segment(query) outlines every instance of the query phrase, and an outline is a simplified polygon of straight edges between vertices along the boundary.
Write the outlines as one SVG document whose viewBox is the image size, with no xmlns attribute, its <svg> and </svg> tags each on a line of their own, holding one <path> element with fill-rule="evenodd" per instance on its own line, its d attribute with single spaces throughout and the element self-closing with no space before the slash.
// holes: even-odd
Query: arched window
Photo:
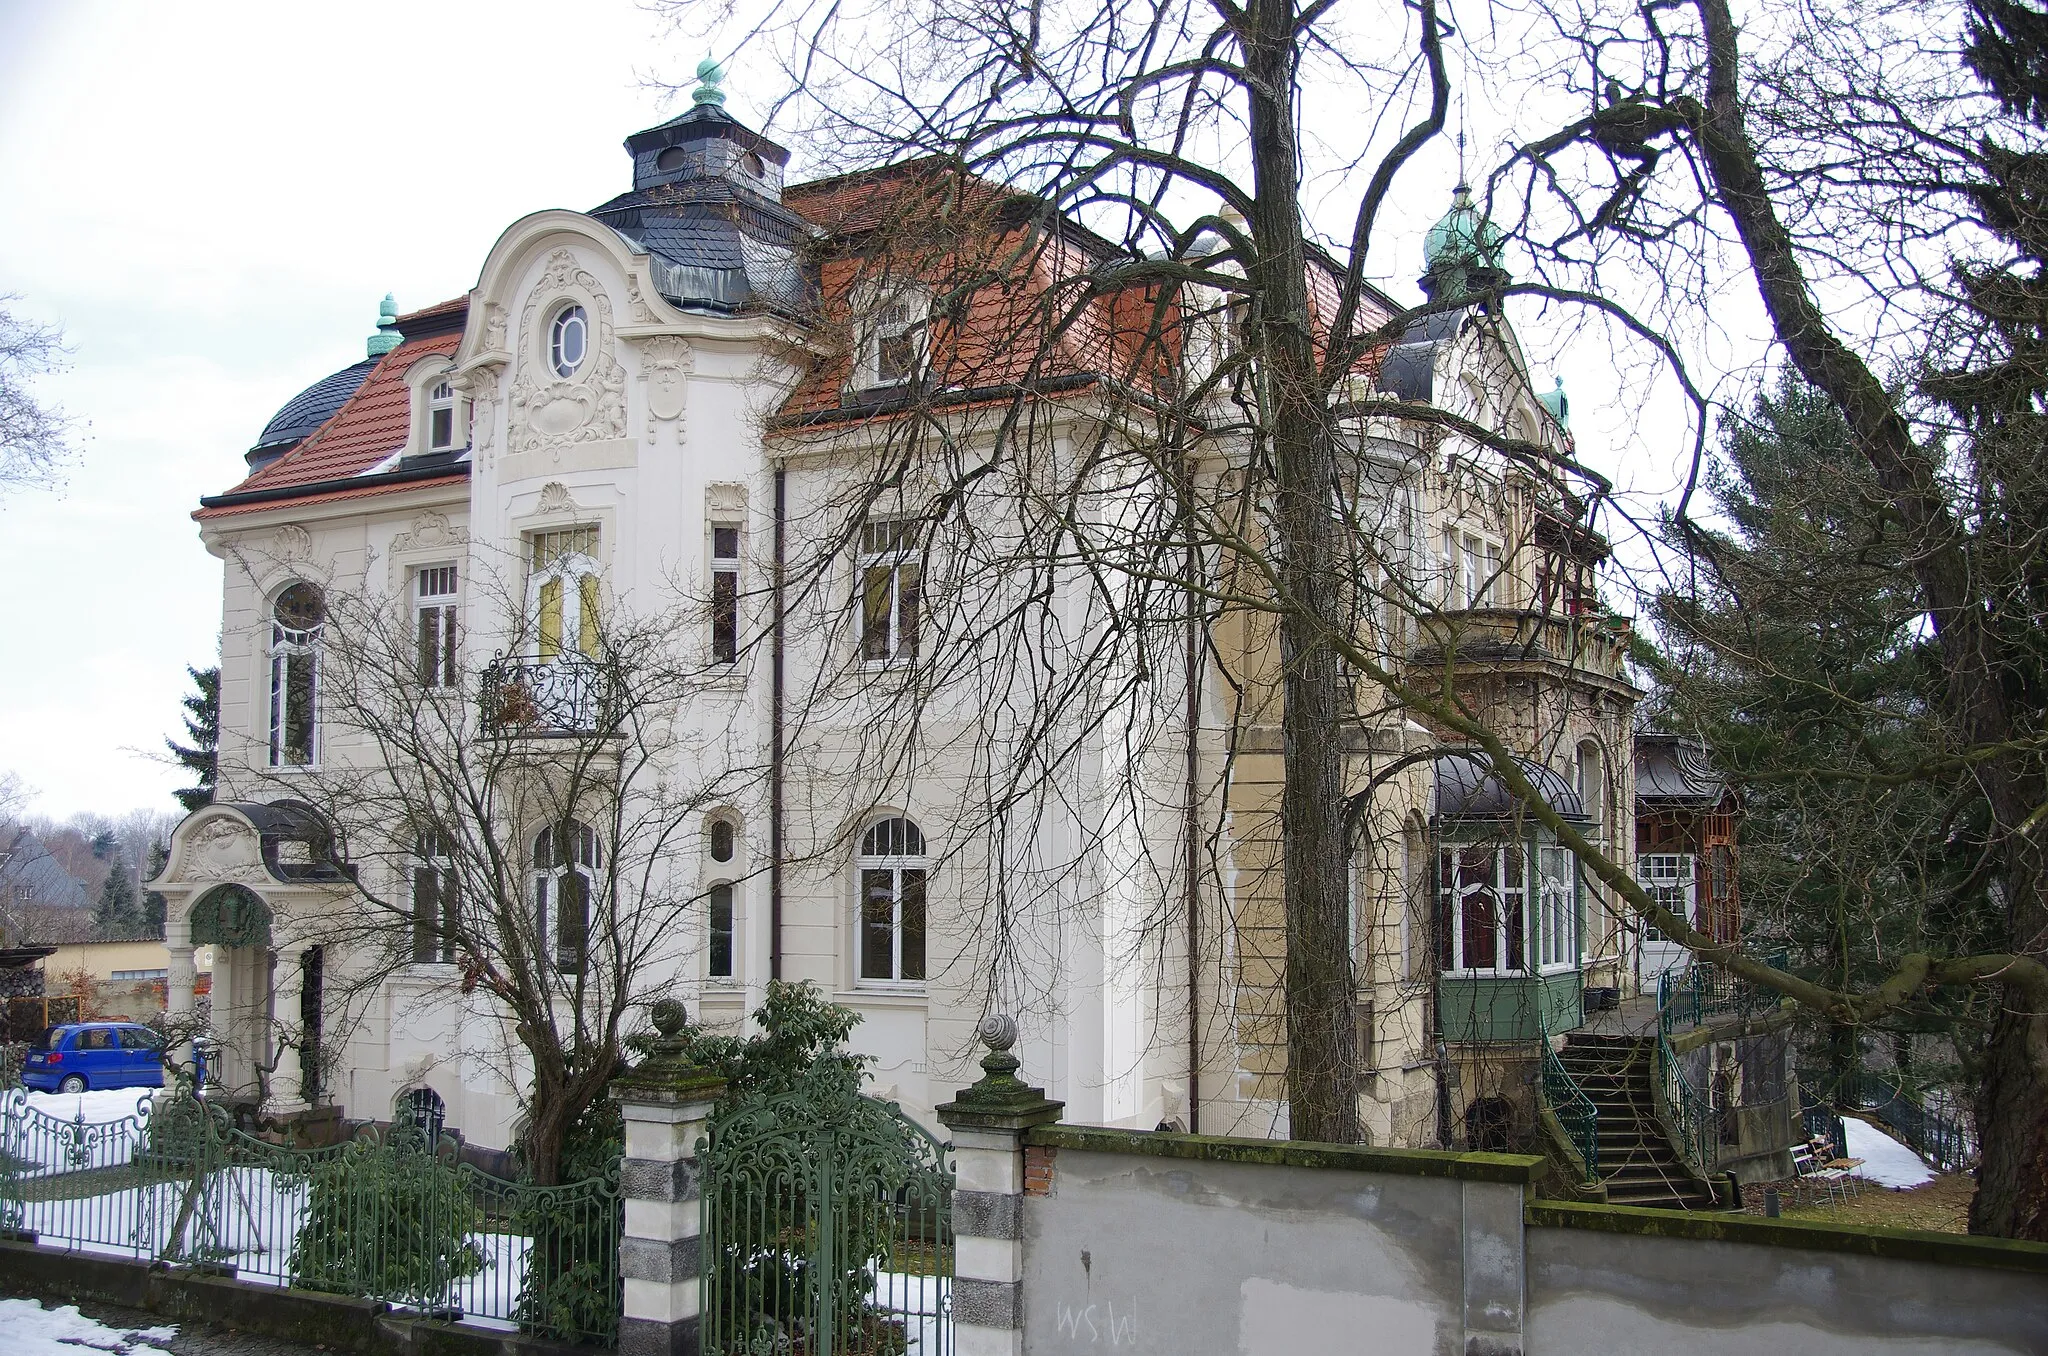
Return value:
<svg viewBox="0 0 2048 1356">
<path fill-rule="evenodd" d="M 599 615 L 600 572 L 598 559 L 599 533 L 594 525 L 530 534 L 528 541 L 529 568 L 528 597 L 535 628 L 536 653 L 541 660 L 575 656 L 596 657 L 600 646 Z"/>
<path fill-rule="evenodd" d="M 269 724 L 269 760 L 272 767 L 297 767 L 314 765 L 318 756 L 317 709 L 320 634 L 325 621 L 324 596 L 316 585 L 299 581 L 282 590 L 273 606 Z"/>
<path fill-rule="evenodd" d="M 914 822 L 894 816 L 874 824 L 864 834 L 856 863 L 859 897 L 857 927 L 857 979 L 867 984 L 922 983 L 926 977 L 926 885 L 928 868 L 924 836 Z"/>
<path fill-rule="evenodd" d="M 455 959 L 455 930 L 457 923 L 457 886 L 450 845 L 440 831 L 430 828 L 417 835 L 412 872 L 413 941 L 412 959 L 415 964 L 452 963 Z"/>
<path fill-rule="evenodd" d="M 420 1087 L 402 1092 L 394 1102 L 392 1122 L 397 1137 L 416 1136 L 428 1150 L 436 1145 L 445 1128 L 445 1105 L 441 1097 L 430 1088 Z"/>
<path fill-rule="evenodd" d="M 533 901 L 536 945 L 542 956 L 552 952 L 557 970 L 565 974 L 581 973 L 586 962 L 595 875 L 601 864 L 601 851 L 595 830 L 573 819 L 541 830 L 533 840 L 531 897 Z"/>
<path fill-rule="evenodd" d="M 709 855 L 714 862 L 727 863 L 734 859 L 736 848 L 736 827 L 730 819 L 719 817 L 710 821 L 707 834 Z"/>
<path fill-rule="evenodd" d="M 1606 777 L 1605 760 L 1599 745 L 1589 738 L 1581 742 L 1576 751 L 1575 786 L 1587 817 L 1592 821 L 1596 844 L 1604 838 L 1606 795 Z"/>
<path fill-rule="evenodd" d="M 555 376 L 565 379 L 572 376 L 583 364 L 588 348 L 588 318 L 583 306 L 571 304 L 556 312 L 549 328 L 549 366 Z"/>
</svg>

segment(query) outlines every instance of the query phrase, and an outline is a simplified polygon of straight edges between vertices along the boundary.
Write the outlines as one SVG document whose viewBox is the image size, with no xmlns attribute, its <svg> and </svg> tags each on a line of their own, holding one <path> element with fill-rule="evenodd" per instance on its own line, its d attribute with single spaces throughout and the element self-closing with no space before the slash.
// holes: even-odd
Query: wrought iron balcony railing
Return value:
<svg viewBox="0 0 2048 1356">
<path fill-rule="evenodd" d="M 532 733 L 549 734 L 608 733 L 618 724 L 613 672 L 606 666 L 579 655 L 564 655 L 545 660 L 498 657 L 483 670 L 480 699 L 484 728 L 496 733 Z"/>
</svg>

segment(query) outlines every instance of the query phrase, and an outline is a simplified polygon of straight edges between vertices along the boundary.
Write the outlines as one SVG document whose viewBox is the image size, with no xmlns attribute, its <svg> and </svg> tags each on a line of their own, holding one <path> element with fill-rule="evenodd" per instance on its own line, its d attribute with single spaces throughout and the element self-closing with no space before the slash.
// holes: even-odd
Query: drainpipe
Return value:
<svg viewBox="0 0 2048 1356">
<path fill-rule="evenodd" d="M 1199 751 L 1198 740 L 1201 705 L 1202 638 L 1200 619 L 1195 615 L 1193 582 L 1199 563 L 1198 549 L 1191 544 L 1187 552 L 1189 618 L 1186 628 L 1185 678 L 1186 702 L 1184 816 L 1184 906 L 1186 914 L 1188 1038 L 1187 1063 L 1187 1126 L 1190 1134 L 1200 1134 L 1200 1089 L 1201 1055 L 1199 1015 L 1200 939 L 1199 908 Z"/>
<path fill-rule="evenodd" d="M 771 732 L 769 801 L 770 979 L 782 978 L 783 921 L 784 736 L 785 628 L 786 469 L 775 470 L 772 542 Z"/>
</svg>

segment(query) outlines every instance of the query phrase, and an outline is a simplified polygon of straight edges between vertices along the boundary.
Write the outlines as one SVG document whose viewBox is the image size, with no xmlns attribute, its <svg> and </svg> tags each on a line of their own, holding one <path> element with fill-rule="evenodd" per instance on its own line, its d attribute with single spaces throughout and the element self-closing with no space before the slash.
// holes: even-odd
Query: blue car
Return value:
<svg viewBox="0 0 2048 1356">
<path fill-rule="evenodd" d="M 128 1087 L 162 1087 L 163 1061 L 159 1039 L 151 1029 L 134 1023 L 90 1022 L 48 1028 L 31 1047 L 24 1062 L 23 1083 L 31 1089 L 71 1093 Z"/>
</svg>

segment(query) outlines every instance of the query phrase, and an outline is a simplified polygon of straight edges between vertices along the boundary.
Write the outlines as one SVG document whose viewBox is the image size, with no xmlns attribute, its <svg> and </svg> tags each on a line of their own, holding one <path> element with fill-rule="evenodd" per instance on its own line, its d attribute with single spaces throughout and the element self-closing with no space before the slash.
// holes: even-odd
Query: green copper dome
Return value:
<svg viewBox="0 0 2048 1356">
<path fill-rule="evenodd" d="M 1461 183 L 1455 189 L 1452 207 L 1427 233 L 1424 247 L 1426 268 L 1435 272 L 1440 266 L 1454 264 L 1492 269 L 1500 269 L 1504 234 L 1480 213 L 1474 202 L 1469 185 Z"/>
</svg>

